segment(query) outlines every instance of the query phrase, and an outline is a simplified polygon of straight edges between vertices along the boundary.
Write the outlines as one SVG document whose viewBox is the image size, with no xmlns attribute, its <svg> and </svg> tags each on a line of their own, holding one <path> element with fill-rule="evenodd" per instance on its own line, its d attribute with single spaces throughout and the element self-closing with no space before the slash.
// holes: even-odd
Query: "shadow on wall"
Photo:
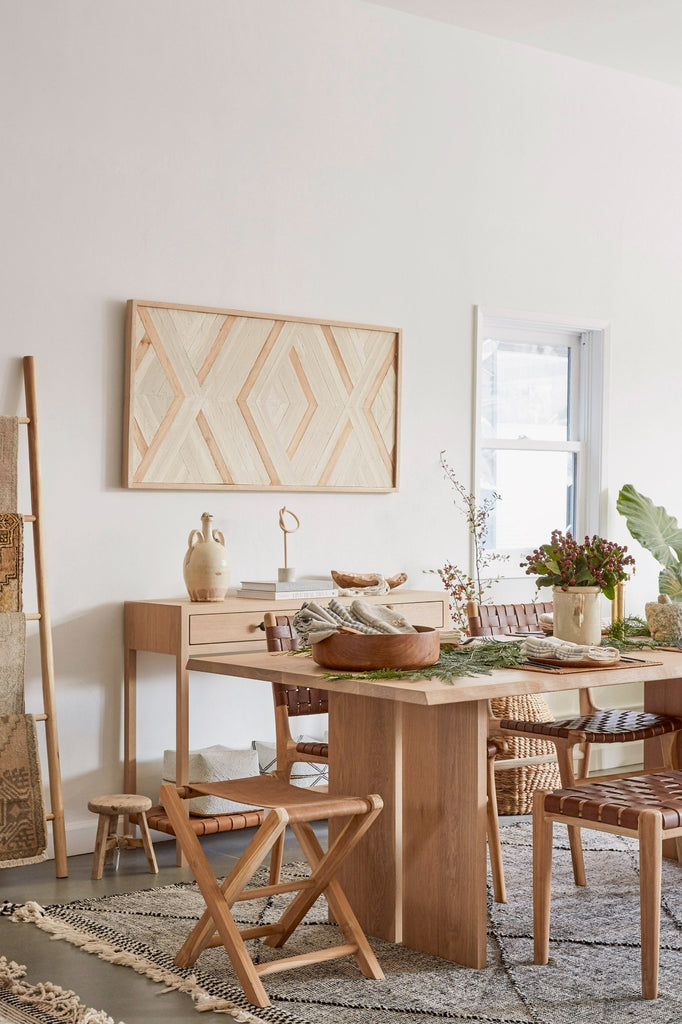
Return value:
<svg viewBox="0 0 682 1024">
<path fill-rule="evenodd" d="M 110 300 L 103 305 L 103 333 L 105 340 L 102 387 L 102 406 L 106 411 L 106 421 L 103 436 L 104 451 L 102 452 L 103 484 L 106 490 L 121 490 L 123 443 L 124 390 L 126 301 L 127 297 L 119 301 Z"/>
<path fill-rule="evenodd" d="M 75 721 L 72 713 L 68 715 L 61 713 L 67 697 L 71 701 L 78 696 L 77 690 L 100 690 L 103 702 L 99 722 L 100 731 L 98 764 L 102 765 L 102 777 L 111 792 L 112 778 L 119 774 L 122 788 L 121 728 L 123 696 L 123 669 L 122 660 L 123 638 L 123 604 L 110 603 L 95 607 L 80 615 L 52 627 L 55 670 L 55 683 L 60 749 L 63 757 L 64 744 L 74 742 L 86 734 L 90 737 L 93 723 L 88 721 Z M 41 648 L 37 623 L 29 623 L 26 658 L 27 710 L 33 712 L 42 707 L 41 674 Z M 80 790 L 82 786 L 81 777 L 77 775 L 73 781 Z M 96 643 L 90 642 L 90 638 L 98 638 Z M 106 637 L 106 646 L 100 641 Z"/>
<path fill-rule="evenodd" d="M 23 363 L 21 357 L 8 360 L 7 371 L 3 373 L 4 385 L 0 402 L 0 414 L 9 416 L 16 415 L 25 416 L 24 382 Z"/>
</svg>

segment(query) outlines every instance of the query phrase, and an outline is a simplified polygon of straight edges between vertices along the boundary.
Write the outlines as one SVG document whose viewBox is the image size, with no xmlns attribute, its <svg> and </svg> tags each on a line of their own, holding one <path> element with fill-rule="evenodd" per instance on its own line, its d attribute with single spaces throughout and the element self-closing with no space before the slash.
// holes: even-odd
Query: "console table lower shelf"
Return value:
<svg viewBox="0 0 682 1024">
<path fill-rule="evenodd" d="M 189 823 L 195 833 L 199 836 L 209 835 L 259 826 L 264 819 L 265 811 L 260 809 L 209 816 L 189 815 Z M 162 806 L 155 806 L 145 813 L 149 828 L 175 836 L 173 827 Z"/>
</svg>

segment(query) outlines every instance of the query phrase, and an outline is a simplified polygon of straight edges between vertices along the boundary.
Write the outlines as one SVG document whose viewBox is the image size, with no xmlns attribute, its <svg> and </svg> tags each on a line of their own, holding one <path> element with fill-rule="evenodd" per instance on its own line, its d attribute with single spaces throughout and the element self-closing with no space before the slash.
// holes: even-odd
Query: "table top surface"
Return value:
<svg viewBox="0 0 682 1024">
<path fill-rule="evenodd" d="M 638 661 L 624 663 L 622 667 L 606 669 L 587 669 L 566 674 L 533 670 L 515 669 L 496 670 L 489 675 L 463 676 L 448 684 L 437 678 L 364 680 L 360 678 L 332 679 L 309 656 L 290 653 L 242 653 L 211 655 L 189 658 L 187 666 L 190 671 L 199 671 L 297 686 L 309 686 L 335 692 L 428 705 L 471 701 L 525 694 L 543 693 L 587 687 L 597 687 L 638 682 L 679 679 L 682 685 L 682 652 L 656 651 L 634 651 L 631 656 Z"/>
</svg>

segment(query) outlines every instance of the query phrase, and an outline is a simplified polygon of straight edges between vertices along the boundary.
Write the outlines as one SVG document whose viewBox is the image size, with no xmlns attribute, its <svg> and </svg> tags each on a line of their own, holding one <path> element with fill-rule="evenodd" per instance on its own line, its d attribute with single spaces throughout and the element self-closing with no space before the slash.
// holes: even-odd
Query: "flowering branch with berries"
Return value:
<svg viewBox="0 0 682 1024">
<path fill-rule="evenodd" d="M 490 515 L 501 496 L 493 492 L 479 504 L 476 498 L 457 478 L 454 471 L 445 458 L 445 452 L 440 453 L 440 463 L 445 475 L 456 492 L 455 505 L 464 516 L 472 539 L 473 553 L 473 576 L 453 563 L 447 562 L 437 572 L 450 598 L 450 609 L 454 624 L 468 633 L 467 603 L 472 600 L 482 604 L 500 578 L 486 575 L 495 561 L 505 561 L 507 557 L 486 549 Z"/>
<path fill-rule="evenodd" d="M 568 587 L 597 586 L 608 599 L 614 600 L 616 584 L 629 578 L 628 566 L 634 566 L 634 558 L 627 553 L 627 548 L 594 535 L 585 537 L 584 543 L 578 543 L 570 533 L 564 534 L 558 530 L 553 530 L 550 542 L 533 551 L 521 564 L 527 575 L 535 575 L 537 587 L 555 586 L 567 591 Z"/>
</svg>

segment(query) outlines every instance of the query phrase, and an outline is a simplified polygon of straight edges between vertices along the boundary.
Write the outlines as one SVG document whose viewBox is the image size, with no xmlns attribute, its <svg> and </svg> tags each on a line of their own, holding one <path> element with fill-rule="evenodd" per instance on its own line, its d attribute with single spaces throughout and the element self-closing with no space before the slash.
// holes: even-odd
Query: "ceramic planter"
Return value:
<svg viewBox="0 0 682 1024">
<path fill-rule="evenodd" d="M 569 587 L 566 591 L 559 587 L 553 588 L 553 632 L 555 637 L 582 645 L 599 645 L 601 641 L 601 589 L 595 586 Z"/>
</svg>

